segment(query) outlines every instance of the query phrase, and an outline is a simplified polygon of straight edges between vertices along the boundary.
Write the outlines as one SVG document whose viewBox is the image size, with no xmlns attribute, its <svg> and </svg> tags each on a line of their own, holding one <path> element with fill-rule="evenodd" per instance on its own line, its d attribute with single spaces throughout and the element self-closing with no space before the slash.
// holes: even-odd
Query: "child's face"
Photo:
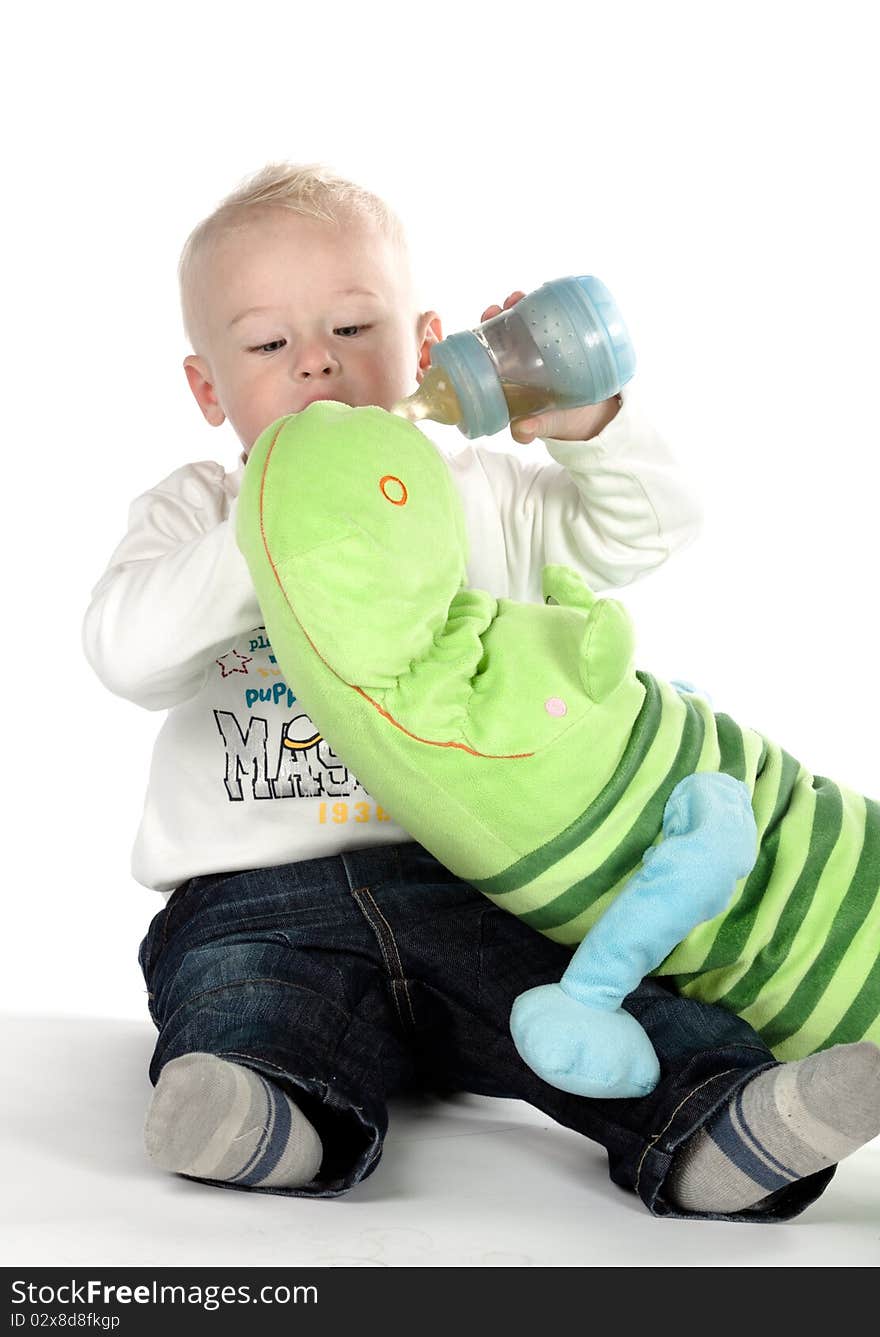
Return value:
<svg viewBox="0 0 880 1337">
<path fill-rule="evenodd" d="M 335 399 L 353 406 L 375 405 L 387 409 L 414 389 L 428 363 L 430 345 L 443 336 L 436 312 L 416 313 L 405 266 L 392 242 L 368 223 L 354 222 L 339 227 L 277 208 L 256 216 L 242 230 L 221 235 L 198 261 L 193 291 L 198 355 L 187 357 L 184 364 L 190 386 L 208 422 L 218 425 L 228 418 L 247 452 L 264 429 L 280 416 L 301 411 L 316 398 Z"/>
</svg>

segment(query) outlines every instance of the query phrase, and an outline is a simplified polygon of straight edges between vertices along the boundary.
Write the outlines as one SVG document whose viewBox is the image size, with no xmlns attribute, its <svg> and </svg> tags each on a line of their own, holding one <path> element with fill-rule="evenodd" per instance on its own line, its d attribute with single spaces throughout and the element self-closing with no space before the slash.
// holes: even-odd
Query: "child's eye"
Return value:
<svg viewBox="0 0 880 1337">
<path fill-rule="evenodd" d="M 277 339 L 263 344 L 251 347 L 249 351 L 253 352 L 271 354 L 284 347 L 287 341 L 283 339 Z M 366 325 L 353 325 L 335 328 L 333 333 L 347 338 L 356 336 L 359 332 L 368 330 L 371 326 Z"/>
<path fill-rule="evenodd" d="M 250 348 L 249 351 L 254 352 L 274 352 L 284 346 L 286 342 L 284 339 L 278 339 L 261 345 Z"/>
</svg>

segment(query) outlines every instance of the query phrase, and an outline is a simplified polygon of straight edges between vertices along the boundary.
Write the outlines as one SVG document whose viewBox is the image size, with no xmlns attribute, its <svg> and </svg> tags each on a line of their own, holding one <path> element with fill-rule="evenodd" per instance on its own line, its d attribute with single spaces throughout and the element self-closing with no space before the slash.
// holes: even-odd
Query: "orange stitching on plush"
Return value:
<svg viewBox="0 0 880 1337">
<path fill-rule="evenodd" d="M 398 506 L 405 505 L 408 500 L 408 491 L 403 481 L 395 476 L 387 475 L 381 479 L 379 484 L 382 494 L 390 503 Z M 385 483 L 392 482 L 398 483 L 403 490 L 403 497 L 397 500 L 388 495 L 385 489 Z"/>
<path fill-rule="evenodd" d="M 286 421 L 286 418 L 280 422 L 270 445 L 264 464 L 260 487 L 260 498 L 259 511 L 261 536 L 266 554 L 279 585 L 283 589 L 274 563 L 270 553 L 263 523 L 264 509 L 264 492 L 269 461 L 280 433 Z"/>
<path fill-rule="evenodd" d="M 443 742 L 426 739 L 412 733 L 406 729 L 374 700 L 368 696 L 364 690 L 358 687 L 352 688 L 402 732 L 415 740 L 431 746 L 443 748 L 456 748 L 478 757 L 491 760 L 496 759 L 500 760 L 523 759 L 535 755 L 530 752 L 519 754 L 484 754 L 461 743 L 451 741 Z"/>
</svg>

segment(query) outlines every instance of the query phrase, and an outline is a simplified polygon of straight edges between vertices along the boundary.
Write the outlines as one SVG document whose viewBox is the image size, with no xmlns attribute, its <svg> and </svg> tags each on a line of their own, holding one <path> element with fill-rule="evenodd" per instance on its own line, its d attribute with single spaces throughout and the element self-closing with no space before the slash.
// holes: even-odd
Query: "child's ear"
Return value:
<svg viewBox="0 0 880 1337">
<path fill-rule="evenodd" d="M 442 341 L 443 337 L 441 320 L 435 311 L 430 311 L 419 317 L 419 329 L 417 336 L 420 340 L 418 368 L 416 374 L 419 384 L 430 364 L 430 351 L 433 345 Z"/>
<path fill-rule="evenodd" d="M 204 358 L 196 355 L 188 355 L 183 364 L 189 386 L 205 418 L 210 425 L 219 426 L 225 421 L 225 414 L 217 400 L 210 367 Z"/>
</svg>

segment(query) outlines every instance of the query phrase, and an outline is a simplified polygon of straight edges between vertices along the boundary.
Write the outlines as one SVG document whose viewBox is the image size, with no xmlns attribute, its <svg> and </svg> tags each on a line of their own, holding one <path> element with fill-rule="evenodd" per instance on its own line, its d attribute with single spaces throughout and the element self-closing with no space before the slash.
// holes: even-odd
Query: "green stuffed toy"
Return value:
<svg viewBox="0 0 880 1337">
<path fill-rule="evenodd" d="M 238 541 L 249 565 L 275 655 L 315 724 L 377 800 L 451 871 L 552 939 L 579 947 L 562 982 L 523 994 L 514 1007 L 511 1027 L 521 1055 L 548 1081 L 586 1095 L 635 1095 L 652 1088 L 659 1074 L 651 1045 L 619 1001 L 649 972 L 668 977 L 680 992 L 743 1014 L 783 1060 L 880 1033 L 880 805 L 809 772 L 777 745 L 710 708 L 705 700 L 635 669 L 632 625 L 620 603 L 596 597 L 572 570 L 544 568 L 544 605 L 515 603 L 465 586 L 467 552 L 463 510 L 443 458 L 415 426 L 380 409 L 321 402 L 271 425 L 250 453 L 238 506 Z"/>
</svg>

